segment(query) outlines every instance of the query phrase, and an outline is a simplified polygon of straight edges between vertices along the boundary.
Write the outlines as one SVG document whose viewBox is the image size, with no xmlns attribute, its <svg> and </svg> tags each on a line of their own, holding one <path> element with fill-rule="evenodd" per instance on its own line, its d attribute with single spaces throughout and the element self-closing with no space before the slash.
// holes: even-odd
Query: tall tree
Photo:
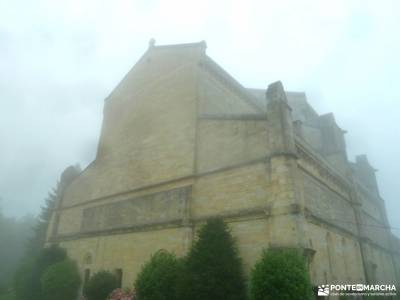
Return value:
<svg viewBox="0 0 400 300">
<path fill-rule="evenodd" d="M 239 300 L 246 299 L 246 290 L 244 277 L 241 260 L 233 238 L 226 224 L 220 219 L 211 219 L 198 231 L 198 239 L 193 246 L 186 259 L 185 273 L 178 289 L 179 299 L 204 300 L 202 299 L 215 300 L 225 299 L 228 300 Z"/>
<path fill-rule="evenodd" d="M 59 202 L 62 198 L 65 188 L 80 174 L 81 170 L 78 164 L 74 166 L 70 166 L 65 169 L 55 187 L 49 192 L 44 204 L 41 208 L 41 211 L 37 219 L 37 223 L 34 227 L 34 234 L 33 238 L 29 241 L 28 246 L 28 255 L 37 255 L 43 247 L 46 241 L 46 237 L 49 224 L 51 216 L 53 211 L 56 207 Z"/>
</svg>

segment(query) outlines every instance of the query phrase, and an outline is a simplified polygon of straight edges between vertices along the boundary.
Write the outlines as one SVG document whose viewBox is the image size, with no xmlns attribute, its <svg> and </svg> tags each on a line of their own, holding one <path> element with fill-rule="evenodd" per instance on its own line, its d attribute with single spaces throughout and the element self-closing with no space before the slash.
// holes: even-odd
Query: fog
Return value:
<svg viewBox="0 0 400 300">
<path fill-rule="evenodd" d="M 400 165 L 398 157 L 400 153 L 399 131 L 400 96 L 398 82 L 400 75 L 400 3 L 396 1 L 353 1 L 349 0 L 323 1 L 210 1 L 84 1 L 16 0 L 0 2 L 0 189 L 1 205 L 5 214 L 18 217 L 30 213 L 37 214 L 48 191 L 55 185 L 62 170 L 69 165 L 79 163 L 84 167 L 94 158 L 101 125 L 103 101 L 148 47 L 148 40 L 154 36 L 158 44 L 184 43 L 206 40 L 208 54 L 246 87 L 266 88 L 270 82 L 281 80 L 288 91 L 306 91 L 309 101 L 319 113 L 334 112 L 338 124 L 348 131 L 347 137 L 348 153 L 351 160 L 358 154 L 367 154 L 372 165 L 376 168 L 381 195 L 385 200 L 393 232 L 400 236 L 400 212 L 399 191 Z"/>
</svg>

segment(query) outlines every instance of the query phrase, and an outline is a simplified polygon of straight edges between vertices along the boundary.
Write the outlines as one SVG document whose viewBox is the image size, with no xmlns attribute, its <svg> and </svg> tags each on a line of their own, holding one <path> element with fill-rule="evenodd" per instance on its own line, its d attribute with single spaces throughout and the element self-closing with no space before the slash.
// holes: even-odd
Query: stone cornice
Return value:
<svg viewBox="0 0 400 300">
<path fill-rule="evenodd" d="M 319 225 L 323 225 L 328 228 L 332 228 L 345 234 L 351 236 L 355 239 L 359 240 L 359 236 L 352 231 L 348 229 L 345 225 L 343 227 L 336 224 L 332 221 L 330 221 L 313 213 L 311 209 L 305 208 L 305 214 L 306 220 L 307 220 L 311 223 L 313 223 Z"/>
<path fill-rule="evenodd" d="M 373 226 L 373 227 L 376 226 L 382 226 L 382 228 L 387 229 L 389 230 L 390 228 L 391 227 L 387 225 L 383 223 L 382 224 L 382 220 L 380 220 L 373 216 L 368 212 L 362 209 L 361 209 L 360 213 L 365 215 L 369 218 L 376 222 L 377 223 L 379 224 L 369 224 Z"/>
<path fill-rule="evenodd" d="M 367 199 L 373 202 L 374 203 L 384 202 L 384 200 L 378 196 L 372 195 L 373 191 L 369 190 L 360 180 L 356 178 L 356 180 L 354 180 L 356 186 L 357 192 L 358 192 Z"/>
<path fill-rule="evenodd" d="M 341 233 L 344 233 L 349 236 L 356 240 L 361 244 L 362 243 L 367 244 L 374 247 L 384 251 L 389 254 L 393 254 L 399 256 L 400 256 L 400 252 L 396 252 L 395 250 L 384 247 L 366 237 L 360 236 L 343 227 L 337 225 L 332 222 L 331 222 L 312 213 L 308 210 L 307 211 L 306 218 L 309 222 L 320 226 L 322 225 L 327 228 L 332 230 L 332 229 Z"/>
<path fill-rule="evenodd" d="M 155 222 L 116 228 L 113 229 L 97 230 L 82 232 L 78 232 L 67 234 L 59 234 L 56 236 L 50 238 L 48 242 L 56 242 L 68 240 L 74 240 L 93 237 L 113 235 L 137 232 L 151 231 L 182 227 L 182 219 L 176 219 L 174 220 L 170 220 L 163 222 Z"/>
<path fill-rule="evenodd" d="M 251 160 L 238 163 L 201 172 L 168 180 L 159 182 L 152 184 L 141 186 L 128 190 L 113 194 L 103 196 L 81 202 L 72 204 L 68 206 L 64 206 L 54 211 L 59 211 L 82 206 L 107 200 L 111 198 L 126 195 L 143 191 L 149 189 L 153 189 L 161 187 L 167 185 L 180 182 L 193 180 L 197 178 L 202 176 L 206 176 L 234 169 L 243 167 L 248 166 L 259 163 L 264 163 L 270 159 L 270 156 L 265 156 Z"/>
<path fill-rule="evenodd" d="M 48 242 L 57 242 L 69 240 L 74 240 L 93 237 L 139 232 L 161 230 L 174 228 L 187 227 L 192 227 L 197 223 L 202 223 L 211 218 L 219 217 L 222 218 L 228 222 L 234 222 L 246 220 L 266 219 L 277 216 L 288 215 L 296 215 L 301 213 L 300 206 L 293 204 L 276 209 L 272 209 L 268 206 L 248 209 L 244 209 L 229 211 L 217 214 L 207 215 L 195 217 L 188 220 L 181 218 L 159 222 L 152 222 L 116 228 L 101 230 L 82 231 L 68 234 L 59 234 L 50 238 Z"/>
<path fill-rule="evenodd" d="M 253 121 L 251 120 L 258 121 L 267 121 L 267 117 L 266 114 L 201 114 L 198 119 L 211 120 L 232 120 L 249 121 Z"/>
</svg>

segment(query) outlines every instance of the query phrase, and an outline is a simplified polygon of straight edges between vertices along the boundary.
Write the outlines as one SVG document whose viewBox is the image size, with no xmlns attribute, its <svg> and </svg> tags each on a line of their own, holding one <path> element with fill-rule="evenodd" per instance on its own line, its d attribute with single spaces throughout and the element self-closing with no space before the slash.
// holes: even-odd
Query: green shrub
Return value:
<svg viewBox="0 0 400 300">
<path fill-rule="evenodd" d="M 194 244 L 185 260 L 184 273 L 179 282 L 178 293 L 178 299 L 205 300 L 219 300 L 223 299 L 236 300 L 241 300 L 246 298 L 246 289 L 241 260 L 233 238 L 230 233 L 226 224 L 220 219 L 211 219 L 198 231 L 198 239 Z"/>
<path fill-rule="evenodd" d="M 176 292 L 177 280 L 180 275 L 181 267 L 181 262 L 177 259 L 175 255 L 166 251 L 160 250 L 153 255 L 149 261 L 143 267 L 134 284 L 136 293 L 138 299 L 155 300 L 176 300 Z"/>
<path fill-rule="evenodd" d="M 41 280 L 42 291 L 43 299 L 48 300 L 52 300 L 56 298 L 59 300 L 75 300 L 78 294 L 78 290 L 81 282 L 80 275 L 76 264 L 67 258 L 66 260 L 54 264 L 48 267 L 43 273 Z"/>
<path fill-rule="evenodd" d="M 273 300 L 277 299 L 286 300 L 302 300 L 311 299 L 312 293 L 312 289 L 306 265 L 305 260 L 297 250 L 272 250 L 264 251 L 261 259 L 254 267 L 251 273 L 250 288 L 250 292 L 251 300 Z"/>
<path fill-rule="evenodd" d="M 114 289 L 118 288 L 118 280 L 116 276 L 112 273 L 108 271 L 103 270 L 96 273 L 90 278 L 85 287 L 84 293 L 88 300 L 106 300 L 107 298 Z"/>
<path fill-rule="evenodd" d="M 56 245 L 52 245 L 52 246 L 45 248 L 42 249 L 37 258 L 35 265 L 37 271 L 42 272 L 49 266 L 56 263 L 60 262 L 66 259 L 67 257 L 66 250 Z"/>
</svg>

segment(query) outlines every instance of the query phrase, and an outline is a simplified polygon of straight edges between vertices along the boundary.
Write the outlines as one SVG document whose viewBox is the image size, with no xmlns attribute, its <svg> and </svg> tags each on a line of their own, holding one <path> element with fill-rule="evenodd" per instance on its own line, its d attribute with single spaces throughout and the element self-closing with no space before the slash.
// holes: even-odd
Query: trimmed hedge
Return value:
<svg viewBox="0 0 400 300">
<path fill-rule="evenodd" d="M 312 295 L 312 288 L 304 257 L 295 249 L 279 249 L 274 250 L 268 250 L 263 252 L 261 260 L 256 263 L 251 273 L 250 288 L 250 294 L 251 300 L 273 300 L 277 299 L 286 300 L 304 300 L 311 299 Z"/>
<path fill-rule="evenodd" d="M 78 295 L 78 290 L 80 286 L 81 280 L 79 272 L 76 264 L 67 258 L 66 260 L 52 265 L 47 268 L 44 272 L 41 278 L 42 290 L 42 295 L 45 300 L 52 300 L 56 298 L 59 300 L 75 300 Z"/>
<path fill-rule="evenodd" d="M 143 267 L 134 284 L 137 298 L 139 299 L 154 300 L 176 300 L 176 294 L 177 280 L 181 273 L 181 264 L 175 255 L 163 250 L 158 250 L 151 258 Z"/>
</svg>

